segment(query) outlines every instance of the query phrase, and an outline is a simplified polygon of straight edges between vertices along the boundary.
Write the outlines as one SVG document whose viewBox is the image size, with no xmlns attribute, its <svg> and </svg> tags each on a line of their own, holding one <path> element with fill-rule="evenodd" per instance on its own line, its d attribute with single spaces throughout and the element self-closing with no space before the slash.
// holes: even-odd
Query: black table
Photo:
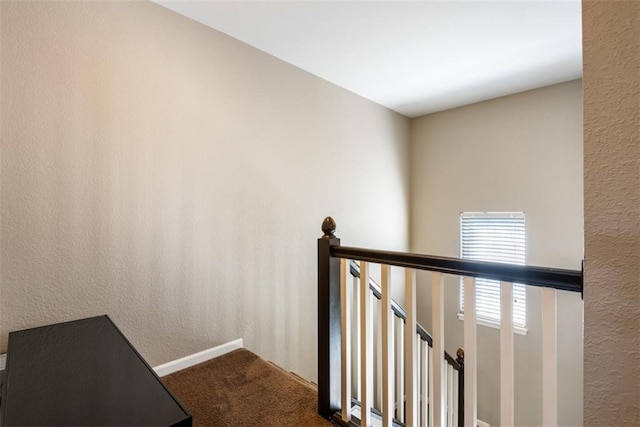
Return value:
<svg viewBox="0 0 640 427">
<path fill-rule="evenodd" d="M 0 404 L 0 426 L 26 426 L 31 425 L 48 426 L 91 425 L 116 426 L 191 426 L 192 418 L 164 385 L 155 373 L 107 316 L 102 316 L 9 333 L 7 360 Z"/>
</svg>

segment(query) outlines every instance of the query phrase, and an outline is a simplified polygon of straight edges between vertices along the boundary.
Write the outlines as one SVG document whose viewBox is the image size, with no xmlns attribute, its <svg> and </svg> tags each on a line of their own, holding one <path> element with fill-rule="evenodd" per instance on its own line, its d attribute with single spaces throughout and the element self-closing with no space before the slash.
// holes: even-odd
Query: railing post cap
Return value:
<svg viewBox="0 0 640 427">
<path fill-rule="evenodd" d="M 334 238 L 336 237 L 334 233 L 336 229 L 336 223 L 334 219 L 329 216 L 324 219 L 324 220 L 322 224 L 323 238 L 328 239 Z"/>
</svg>

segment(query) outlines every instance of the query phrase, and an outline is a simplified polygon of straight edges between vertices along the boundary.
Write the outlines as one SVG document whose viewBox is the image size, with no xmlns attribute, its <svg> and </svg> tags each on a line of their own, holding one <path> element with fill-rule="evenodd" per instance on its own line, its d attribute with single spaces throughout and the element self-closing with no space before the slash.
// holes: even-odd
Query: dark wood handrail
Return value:
<svg viewBox="0 0 640 427">
<path fill-rule="evenodd" d="M 463 365 L 460 365 L 456 359 L 455 359 L 445 351 L 445 358 L 447 362 L 448 363 L 452 366 L 454 370 L 460 371 L 463 369 Z"/>
<path fill-rule="evenodd" d="M 332 257 L 371 262 L 463 276 L 479 277 L 490 279 L 575 292 L 583 292 L 583 276 L 581 271 L 533 266 L 527 266 L 459 259 L 459 258 L 442 257 L 408 253 L 339 246 L 331 246 L 330 253 Z"/>
</svg>

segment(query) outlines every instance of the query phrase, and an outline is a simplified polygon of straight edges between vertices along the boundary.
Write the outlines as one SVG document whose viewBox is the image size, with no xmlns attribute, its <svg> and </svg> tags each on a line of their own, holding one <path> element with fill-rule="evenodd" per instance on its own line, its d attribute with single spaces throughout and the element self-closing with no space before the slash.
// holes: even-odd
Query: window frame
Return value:
<svg viewBox="0 0 640 427">
<path fill-rule="evenodd" d="M 494 219 L 510 218 L 514 218 L 522 219 L 523 237 L 522 236 L 523 252 L 521 262 L 512 262 L 516 264 L 526 265 L 526 216 L 524 212 L 460 212 L 459 221 L 459 255 L 461 259 L 472 259 L 481 260 L 477 258 L 463 258 L 463 222 L 464 218 L 471 218 L 478 217 Z M 514 321 L 513 328 L 515 333 L 522 335 L 526 335 L 528 331 L 527 326 L 527 290 L 525 285 L 519 284 L 514 284 L 522 287 L 520 294 L 524 297 L 523 310 L 520 311 L 524 319 L 524 325 L 518 324 Z M 477 316 L 476 321 L 477 324 L 499 329 L 500 327 L 500 321 L 494 318 L 482 316 Z M 457 318 L 464 321 L 463 300 L 463 277 L 460 278 Z M 476 301 L 479 299 L 476 293 Z M 509 262 L 504 260 L 498 262 Z M 499 296 L 497 303 L 499 306 Z M 514 313 L 516 308 L 514 304 Z"/>
</svg>

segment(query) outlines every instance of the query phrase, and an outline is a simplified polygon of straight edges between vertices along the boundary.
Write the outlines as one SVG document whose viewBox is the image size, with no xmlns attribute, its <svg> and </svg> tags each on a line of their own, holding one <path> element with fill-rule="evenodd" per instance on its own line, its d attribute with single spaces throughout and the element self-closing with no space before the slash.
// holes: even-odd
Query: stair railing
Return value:
<svg viewBox="0 0 640 427">
<path fill-rule="evenodd" d="M 394 316 L 392 321 L 393 351 L 393 360 L 389 361 L 389 366 L 383 363 L 381 319 L 383 296 L 382 287 L 369 276 L 369 293 L 374 297 L 372 314 L 374 367 L 373 382 L 374 403 L 371 410 L 382 417 L 385 400 L 383 393 L 383 364 L 392 373 L 391 378 L 386 381 L 393 381 L 395 386 L 387 403 L 387 410 L 393 413 L 393 424 L 404 425 L 406 420 L 404 395 L 405 371 L 404 365 L 406 357 L 402 343 L 407 316 L 406 310 L 394 300 L 390 298 L 390 309 Z M 432 372 L 432 364 L 428 361 L 433 357 L 432 336 L 417 322 L 415 334 L 418 340 L 417 353 L 417 388 L 419 405 L 417 415 L 420 425 L 429 425 L 428 420 L 429 415 L 428 406 L 429 399 L 433 392 Z M 456 427 L 464 425 L 463 411 L 458 402 L 463 402 L 464 378 L 462 372 L 464 368 L 462 357 L 463 350 L 458 348 L 458 358 L 454 359 L 446 350 L 442 356 L 446 362 L 447 381 L 446 390 L 447 425 Z M 347 296 L 342 298 L 341 302 L 350 301 L 351 314 L 350 319 L 352 327 L 342 322 L 342 332 L 346 337 L 345 328 L 356 333 L 351 335 L 350 349 L 358 349 L 359 337 L 359 316 L 361 280 L 360 269 L 357 262 L 351 261 L 347 264 L 350 275 L 354 279 L 350 290 L 347 282 Z M 346 421 L 350 420 L 353 410 L 359 415 L 361 411 L 359 374 L 360 370 L 360 358 L 356 353 L 356 357 L 351 357 L 351 387 L 346 383 L 342 389 L 351 390 L 351 404 L 342 405 L 342 419 Z"/>
<path fill-rule="evenodd" d="M 543 287 L 543 401 L 543 421 L 545 425 L 557 425 L 556 290 L 582 292 L 582 272 L 578 271 L 465 260 L 340 246 L 340 241 L 335 235 L 336 223 L 328 216 L 322 226 L 324 236 L 318 240 L 318 368 L 319 414 L 344 425 L 352 424 L 351 368 L 352 340 L 359 356 L 359 412 L 360 425 L 370 426 L 373 417 L 381 417 L 383 426 L 402 425 L 412 426 L 425 425 L 433 426 L 477 425 L 477 362 L 475 296 L 475 278 L 479 277 L 501 281 L 501 312 L 512 313 L 512 283 Z M 369 278 L 369 263 L 381 264 L 381 383 L 382 395 L 381 410 L 375 409 L 373 387 L 373 327 L 369 280 L 360 280 L 359 317 L 359 328 L 351 328 L 351 287 L 347 285 L 351 264 L 349 260 L 359 260 L 360 276 Z M 443 273 L 464 277 L 464 351 L 458 351 L 457 359 L 431 356 L 444 354 L 444 318 Z M 501 386 L 501 425 L 514 425 L 513 356 L 513 331 L 512 316 L 501 316 L 500 354 Z M 415 269 L 430 271 L 432 275 L 432 305 L 433 329 L 431 338 L 432 350 L 421 351 L 423 344 L 416 319 L 416 292 Z M 393 319 L 398 317 L 390 296 L 390 266 L 405 267 L 405 315 L 401 333 L 394 334 Z M 402 347 L 404 366 L 401 372 L 395 372 L 399 363 L 393 364 L 394 348 Z M 453 399 L 457 373 L 460 399 Z M 424 366 L 428 366 L 428 386 L 423 385 Z M 359 339 L 353 342 L 351 330 L 356 330 Z M 403 343 L 394 346 L 394 335 Z M 430 355 L 430 364 L 421 362 Z M 452 369 L 455 363 L 461 370 Z M 402 420 L 394 419 L 400 413 Z"/>
</svg>

